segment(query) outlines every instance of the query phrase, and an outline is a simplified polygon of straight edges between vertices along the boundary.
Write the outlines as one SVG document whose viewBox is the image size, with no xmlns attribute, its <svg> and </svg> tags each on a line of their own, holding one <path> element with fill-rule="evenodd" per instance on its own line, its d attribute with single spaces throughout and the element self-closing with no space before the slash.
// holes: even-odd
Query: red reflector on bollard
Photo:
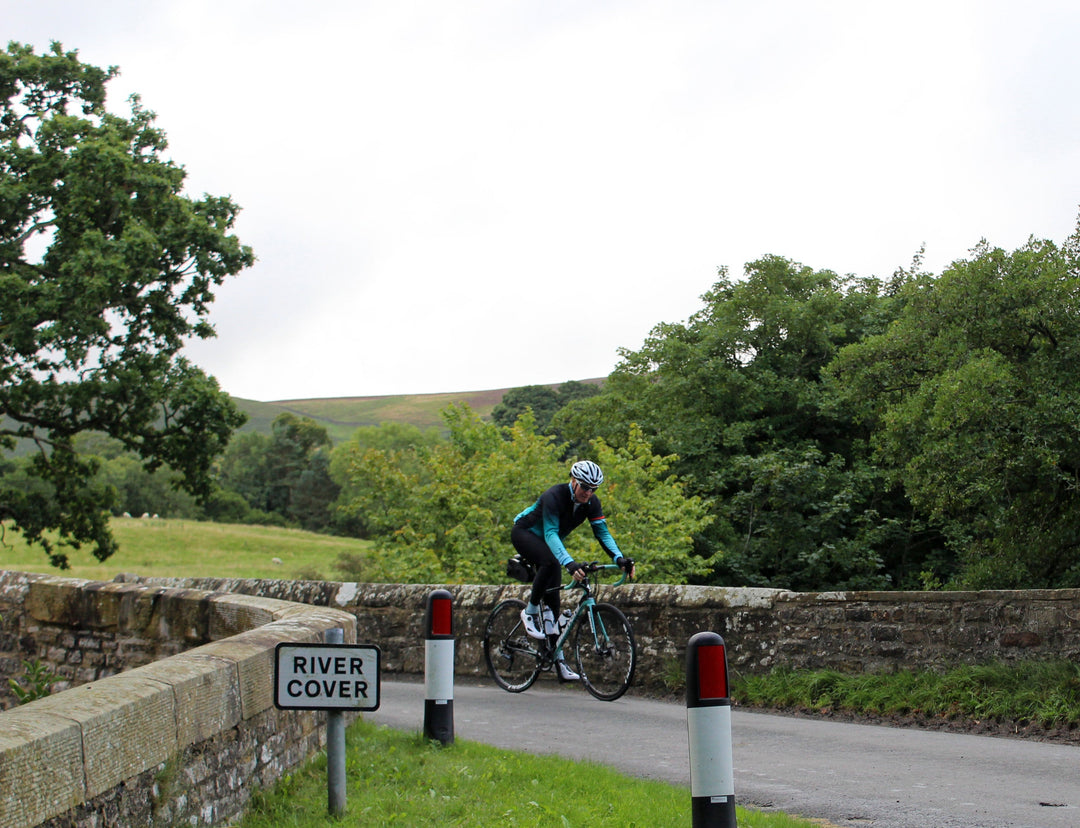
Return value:
<svg viewBox="0 0 1080 828">
<path fill-rule="evenodd" d="M 697 649 L 699 700 L 729 698 L 725 647 L 721 645 L 704 645 Z"/>
<path fill-rule="evenodd" d="M 452 635 L 452 600 L 447 598 L 433 598 L 431 604 L 431 634 L 436 635 Z"/>
</svg>

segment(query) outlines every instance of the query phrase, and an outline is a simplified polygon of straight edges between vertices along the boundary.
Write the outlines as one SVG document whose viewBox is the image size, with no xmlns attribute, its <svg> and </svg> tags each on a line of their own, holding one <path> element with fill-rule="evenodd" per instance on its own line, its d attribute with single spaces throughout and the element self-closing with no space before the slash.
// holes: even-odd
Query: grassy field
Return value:
<svg viewBox="0 0 1080 828">
<path fill-rule="evenodd" d="M 328 536 L 299 530 L 181 520 L 126 518 L 113 518 L 111 527 L 120 547 L 118 552 L 104 562 L 99 562 L 85 549 L 69 553 L 71 569 L 61 572 L 50 566 L 47 556 L 37 547 L 27 547 L 18 535 L 8 532 L 0 551 L 0 568 L 62 575 L 95 580 L 110 580 L 119 573 L 164 577 L 272 578 L 306 580 L 333 580 L 337 578 L 336 563 L 341 555 L 361 554 L 369 544 L 361 540 Z"/>
<path fill-rule="evenodd" d="M 458 826 L 480 828 L 487 826 L 574 828 L 578 826 L 618 826 L 622 828 L 661 828 L 691 824 L 690 789 L 655 781 L 630 778 L 600 765 L 514 752 L 461 740 L 446 748 L 425 740 L 420 733 L 404 733 L 360 721 L 348 729 L 346 740 L 346 812 L 333 822 L 327 812 L 327 774 L 325 753 L 281 782 L 275 789 L 257 795 L 238 828 L 320 828 L 330 823 L 341 826 Z M 742 828 L 809 828 L 826 824 L 737 807 L 737 823 Z"/>
</svg>

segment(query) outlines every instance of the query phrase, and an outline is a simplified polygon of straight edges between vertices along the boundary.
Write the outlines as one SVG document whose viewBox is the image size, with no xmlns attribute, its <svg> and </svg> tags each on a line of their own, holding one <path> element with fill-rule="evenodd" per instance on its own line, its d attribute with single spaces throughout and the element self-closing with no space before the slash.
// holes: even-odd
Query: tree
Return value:
<svg viewBox="0 0 1080 828">
<path fill-rule="evenodd" d="M 444 440 L 438 428 L 434 427 L 423 430 L 413 424 L 394 422 L 384 422 L 377 426 L 364 426 L 357 429 L 349 440 L 335 448 L 331 454 L 329 472 L 332 479 L 340 491 L 334 506 L 335 525 L 346 535 L 367 538 L 373 524 L 381 523 L 381 512 L 362 508 L 358 504 L 367 503 L 375 494 L 370 488 L 374 484 L 371 476 L 358 470 L 364 466 L 365 455 L 370 451 L 378 452 L 380 457 L 393 457 L 401 473 L 414 478 L 423 474 L 424 466 L 420 456 L 421 450 L 435 446 Z"/>
<path fill-rule="evenodd" d="M 342 507 L 346 512 L 364 514 L 379 553 L 372 574 L 376 577 L 424 582 L 495 583 L 505 580 L 504 563 L 513 553 L 509 538 L 513 518 L 552 484 L 568 479 L 568 464 L 551 437 L 538 434 L 529 409 L 508 430 L 482 420 L 467 406 L 451 406 L 442 412 L 450 438 L 428 447 L 352 451 L 338 469 L 352 479 L 345 489 L 355 494 Z M 607 514 L 616 524 L 614 535 L 626 553 L 642 561 L 641 575 L 654 582 L 681 583 L 708 571 L 715 561 L 695 556 L 695 538 L 711 520 L 701 499 L 686 495 L 684 486 L 669 470 L 673 458 L 655 457 L 638 431 L 632 430 L 630 447 L 617 450 L 598 444 L 595 454 L 607 472 L 603 500 Z M 566 545 L 578 560 L 591 560 L 602 555 L 588 529 L 570 534 Z"/>
<path fill-rule="evenodd" d="M 531 409 L 538 430 L 543 431 L 560 405 L 558 392 L 553 387 L 532 385 L 510 389 L 503 396 L 501 400 L 492 410 L 491 419 L 497 425 L 508 428 L 512 426 L 526 409 Z"/>
<path fill-rule="evenodd" d="M 491 583 L 504 578 L 504 564 L 513 552 L 508 540 L 513 517 L 554 481 L 567 474 L 550 438 L 536 434 L 531 414 L 527 411 L 509 431 L 484 421 L 466 405 L 450 405 L 441 413 L 450 437 L 433 445 L 384 450 L 373 448 L 353 453 L 341 470 L 353 480 L 344 487 L 354 495 L 341 506 L 346 515 L 362 515 L 381 555 L 375 571 L 382 577 L 416 582 Z"/>
<path fill-rule="evenodd" d="M 510 389 L 492 411 L 492 422 L 509 429 L 527 409 L 532 411 L 537 430 L 541 433 L 554 436 L 558 442 L 563 442 L 557 429 L 553 427 L 553 420 L 563 408 L 574 401 L 588 399 L 600 393 L 600 387 L 595 384 L 571 380 L 555 388 L 550 386 L 526 386 Z"/>
<path fill-rule="evenodd" d="M 747 264 L 744 280 L 730 280 L 725 270 L 704 298 L 704 307 L 683 324 L 659 324 L 638 352 L 622 351 L 623 359 L 599 396 L 566 406 L 553 421 L 566 437 L 577 440 L 593 430 L 609 445 L 626 448 L 630 442 L 629 424 L 637 423 L 657 454 L 678 456 L 672 468 L 688 485 L 688 490 L 711 504 L 717 519 L 705 533 L 710 544 L 723 551 L 710 582 L 809 589 L 877 587 L 906 578 L 913 565 L 912 550 L 923 551 L 914 537 L 910 506 L 899 491 L 884 484 L 868 459 L 867 432 L 859 428 L 850 411 L 837 404 L 823 381 L 823 370 L 842 347 L 884 329 L 897 310 L 896 286 L 908 278 L 900 274 L 890 285 L 813 269 L 780 257 L 769 256 Z"/>
<path fill-rule="evenodd" d="M 830 368 L 842 392 L 858 405 L 862 419 L 874 428 L 873 444 L 879 461 L 924 516 L 942 523 L 954 553 L 964 565 L 956 584 L 972 588 L 1080 587 L 1080 361 L 1080 223 L 1076 232 L 1061 249 L 1051 241 L 1033 239 L 1011 254 L 982 242 L 967 260 L 957 261 L 937 278 L 922 278 L 908 286 L 903 314 L 887 331 L 844 349 Z"/>
<path fill-rule="evenodd" d="M 631 424 L 626 447 L 613 448 L 601 440 L 596 441 L 594 456 L 605 472 L 606 482 L 602 499 L 606 516 L 621 551 L 637 561 L 639 578 L 648 583 L 699 583 L 710 575 L 722 557 L 722 552 L 699 553 L 701 534 L 714 520 L 702 498 L 687 493 L 687 485 L 671 471 L 678 457 L 655 455 L 638 426 Z"/>
<path fill-rule="evenodd" d="M 254 262 L 253 252 L 230 233 L 239 209 L 226 197 L 183 195 L 185 169 L 162 157 L 168 142 L 136 96 L 130 100 L 130 118 L 106 111 L 106 85 L 118 70 L 88 66 L 56 43 L 43 55 L 14 42 L 0 56 L 0 413 L 0 451 L 11 451 L 19 439 L 36 445 L 27 480 L 0 477 L 0 517 L 46 550 L 55 566 L 67 566 L 66 548 L 92 543 L 95 557 L 105 559 L 116 547 L 107 527 L 108 488 L 93 482 L 97 461 L 79 455 L 73 438 L 91 430 L 116 438 L 151 471 L 166 463 L 179 473 L 183 488 L 203 499 L 211 493 L 210 465 L 244 418 L 213 379 L 179 355 L 186 339 L 214 335 L 207 318 L 215 287 Z M 45 531 L 57 530 L 57 543 Z"/>
<path fill-rule="evenodd" d="M 273 419 L 270 436 L 254 433 L 239 434 L 225 452 L 218 467 L 217 480 L 223 489 L 240 494 L 254 511 L 247 521 L 293 523 L 312 531 L 326 531 L 333 523 L 331 507 L 341 488 L 330 477 L 330 438 L 325 428 L 309 418 L 283 412 Z"/>
</svg>

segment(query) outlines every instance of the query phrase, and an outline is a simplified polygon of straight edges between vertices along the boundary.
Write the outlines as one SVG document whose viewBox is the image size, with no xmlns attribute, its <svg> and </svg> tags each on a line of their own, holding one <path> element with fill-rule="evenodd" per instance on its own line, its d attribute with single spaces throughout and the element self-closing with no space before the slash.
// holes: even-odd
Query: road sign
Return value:
<svg viewBox="0 0 1080 828">
<path fill-rule="evenodd" d="M 275 706 L 280 709 L 315 710 L 376 710 L 379 705 L 380 671 L 380 649 L 373 645 L 307 644 L 280 643 L 276 646 L 274 700 Z"/>
</svg>

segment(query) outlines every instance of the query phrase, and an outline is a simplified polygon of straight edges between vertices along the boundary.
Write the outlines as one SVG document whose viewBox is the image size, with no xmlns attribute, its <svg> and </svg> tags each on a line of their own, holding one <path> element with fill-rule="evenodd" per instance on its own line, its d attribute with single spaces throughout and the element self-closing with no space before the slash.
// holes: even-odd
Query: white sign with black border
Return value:
<svg viewBox="0 0 1080 828">
<path fill-rule="evenodd" d="M 274 705 L 280 709 L 313 710 L 377 710 L 380 699 L 380 650 L 376 645 L 314 644 L 278 643 L 275 653 Z"/>
</svg>

